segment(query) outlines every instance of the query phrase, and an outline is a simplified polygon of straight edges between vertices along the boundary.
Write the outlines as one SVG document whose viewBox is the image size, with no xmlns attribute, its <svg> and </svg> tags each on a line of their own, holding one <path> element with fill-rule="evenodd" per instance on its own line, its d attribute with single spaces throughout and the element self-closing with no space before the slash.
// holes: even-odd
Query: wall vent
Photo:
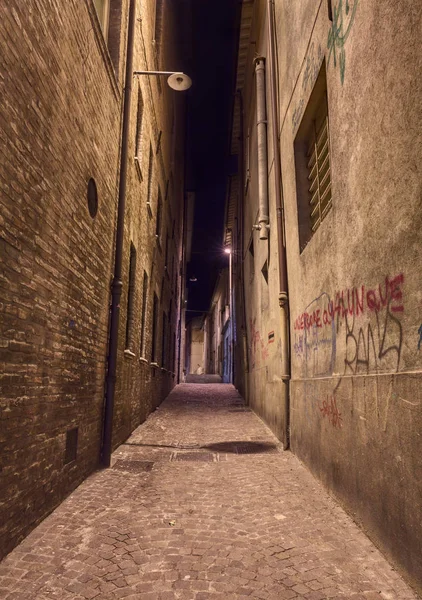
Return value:
<svg viewBox="0 0 422 600">
<path fill-rule="evenodd" d="M 66 443 L 64 460 L 64 464 L 67 464 L 71 462 L 76 460 L 77 455 L 78 435 L 78 428 L 74 428 L 66 432 Z"/>
</svg>

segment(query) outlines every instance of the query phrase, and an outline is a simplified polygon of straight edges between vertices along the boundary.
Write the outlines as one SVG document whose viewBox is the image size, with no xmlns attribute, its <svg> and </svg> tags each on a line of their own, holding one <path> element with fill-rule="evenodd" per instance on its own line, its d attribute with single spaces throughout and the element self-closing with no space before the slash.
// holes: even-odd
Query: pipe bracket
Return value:
<svg viewBox="0 0 422 600">
<path fill-rule="evenodd" d="M 288 303 L 288 296 L 287 292 L 282 291 L 280 292 L 279 293 L 279 306 L 282 307 L 286 306 Z"/>
</svg>

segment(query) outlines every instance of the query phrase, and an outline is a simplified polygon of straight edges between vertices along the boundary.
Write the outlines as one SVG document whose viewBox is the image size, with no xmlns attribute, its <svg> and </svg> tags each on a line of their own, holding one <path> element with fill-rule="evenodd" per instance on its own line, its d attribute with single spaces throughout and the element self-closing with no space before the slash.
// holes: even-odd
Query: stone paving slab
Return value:
<svg viewBox="0 0 422 600">
<path fill-rule="evenodd" d="M 112 600 L 123 598 L 130 600 L 191 600 L 251 598 L 261 600 L 330 599 L 372 600 L 414 600 L 418 598 L 362 532 L 291 453 L 284 451 L 267 427 L 247 408 L 233 386 L 220 384 L 180 384 L 156 412 L 113 454 L 112 468 L 94 473 L 76 490 L 0 564 L 0 599 L 9 600 Z"/>
</svg>

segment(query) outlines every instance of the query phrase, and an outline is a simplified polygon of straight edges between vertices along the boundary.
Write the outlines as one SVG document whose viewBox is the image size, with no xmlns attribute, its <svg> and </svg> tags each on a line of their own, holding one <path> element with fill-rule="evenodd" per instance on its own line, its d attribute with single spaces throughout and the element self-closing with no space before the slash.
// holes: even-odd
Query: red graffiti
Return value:
<svg viewBox="0 0 422 600">
<path fill-rule="evenodd" d="M 342 428 L 342 418 L 337 406 L 335 396 L 327 396 L 327 399 L 323 401 L 322 406 L 319 407 L 323 417 L 328 417 L 329 421 L 334 428 Z"/>
<path fill-rule="evenodd" d="M 386 275 L 384 283 L 380 283 L 376 288 L 368 289 L 363 285 L 336 292 L 333 301 L 330 301 L 324 309 L 319 309 L 315 310 L 311 313 L 305 312 L 298 316 L 294 322 L 294 330 L 309 330 L 314 327 L 321 328 L 326 325 L 330 325 L 336 317 L 357 316 L 365 312 L 365 310 L 377 312 L 388 305 L 392 312 L 404 312 L 402 285 L 404 282 L 404 274 L 399 274 L 391 278 Z"/>
</svg>

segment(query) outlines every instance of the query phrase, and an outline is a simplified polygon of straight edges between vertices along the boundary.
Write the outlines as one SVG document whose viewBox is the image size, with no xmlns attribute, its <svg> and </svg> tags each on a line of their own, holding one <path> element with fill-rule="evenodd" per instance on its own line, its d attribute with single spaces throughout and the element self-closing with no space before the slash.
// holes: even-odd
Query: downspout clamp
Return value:
<svg viewBox="0 0 422 600">
<path fill-rule="evenodd" d="M 256 227 L 260 232 L 259 236 L 262 241 L 268 239 L 269 221 L 268 181 L 267 131 L 266 101 L 265 78 L 265 60 L 262 56 L 254 59 L 256 80 L 257 116 L 257 139 L 258 161 L 258 186 L 259 208 L 258 226 Z"/>
</svg>

